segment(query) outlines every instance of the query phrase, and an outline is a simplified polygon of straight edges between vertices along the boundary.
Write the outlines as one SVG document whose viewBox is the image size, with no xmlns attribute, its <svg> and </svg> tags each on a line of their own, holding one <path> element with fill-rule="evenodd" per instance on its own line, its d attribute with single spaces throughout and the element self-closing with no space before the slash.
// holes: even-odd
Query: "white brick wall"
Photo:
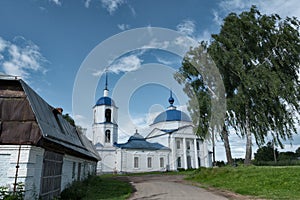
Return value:
<svg viewBox="0 0 300 200">
<path fill-rule="evenodd" d="M 27 145 L 21 145 L 20 155 L 19 166 L 17 182 L 25 183 L 24 189 L 26 190 L 25 195 L 25 199 L 33 199 L 38 196 L 40 184 L 40 180 L 43 160 L 43 156 L 44 150 L 38 147 Z M 16 168 L 19 150 L 19 145 L 0 145 L 0 178 L 1 180 L 0 185 L 9 187 L 12 191 L 14 180 L 15 182 Z"/>
<path fill-rule="evenodd" d="M 62 175 L 62 179 L 61 190 L 65 189 L 69 185 L 74 181 L 78 180 L 78 173 L 79 163 L 81 163 L 80 177 L 80 180 L 83 180 L 88 177 L 89 174 L 94 174 L 96 169 L 96 163 L 69 155 L 65 155 L 63 159 Z"/>
<path fill-rule="evenodd" d="M 39 147 L 27 145 L 21 145 L 20 157 L 18 175 L 17 182 L 25 183 L 25 200 L 30 200 L 38 198 L 40 189 L 41 182 L 41 178 L 43 166 L 43 159 L 44 149 Z M 17 159 L 18 159 L 19 145 L 0 145 L 0 186 L 4 186 L 8 187 L 13 191 L 13 184 L 15 179 Z M 62 175 L 61 190 L 78 178 L 78 163 L 81 163 L 80 180 L 82 180 L 88 176 L 88 174 L 93 174 L 96 169 L 96 163 L 88 160 L 83 159 L 68 155 L 64 155 L 63 162 Z M 76 165 L 74 177 L 72 177 L 73 169 L 73 161 Z"/>
</svg>

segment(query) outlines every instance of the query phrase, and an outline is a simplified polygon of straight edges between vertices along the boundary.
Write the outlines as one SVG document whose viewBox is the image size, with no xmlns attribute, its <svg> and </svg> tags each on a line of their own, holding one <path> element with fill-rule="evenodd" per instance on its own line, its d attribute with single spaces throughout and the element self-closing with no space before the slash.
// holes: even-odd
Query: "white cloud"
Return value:
<svg viewBox="0 0 300 200">
<path fill-rule="evenodd" d="M 123 57 L 116 61 L 116 63 L 112 65 L 108 68 L 108 70 L 114 73 L 127 72 L 134 71 L 140 68 L 141 66 L 142 60 L 136 55 L 128 55 L 130 56 Z"/>
<path fill-rule="evenodd" d="M 149 44 L 146 45 L 141 48 L 143 49 L 151 48 L 158 49 L 166 49 L 170 44 L 170 42 L 168 41 L 157 41 L 157 39 L 154 39 L 150 41 Z"/>
<path fill-rule="evenodd" d="M 194 34 L 196 26 L 194 21 L 190 20 L 184 20 L 179 24 L 178 24 L 176 28 L 178 29 L 176 30 L 183 34 L 188 35 L 190 36 Z"/>
<path fill-rule="evenodd" d="M 131 12 L 133 16 L 136 16 L 136 12 L 134 8 L 130 5 L 128 5 Z"/>
<path fill-rule="evenodd" d="M 138 70 L 141 66 L 141 63 L 144 61 L 137 57 L 139 56 L 135 54 L 123 57 L 113 62 L 113 64 L 111 65 L 106 69 L 94 72 L 92 75 L 97 76 L 99 76 L 103 74 L 105 70 L 118 74 L 122 72 L 129 72 Z"/>
<path fill-rule="evenodd" d="M 48 1 L 52 2 L 58 6 L 61 6 L 61 1 L 59 0 L 50 0 Z"/>
<path fill-rule="evenodd" d="M 107 10 L 110 14 L 111 16 L 118 8 L 118 7 L 125 3 L 124 0 L 101 0 L 102 6 L 107 9 Z"/>
<path fill-rule="evenodd" d="M 259 10 L 263 13 L 270 14 L 278 13 L 281 17 L 292 16 L 300 17 L 300 10 L 299 1 L 297 0 L 288 0 L 290 1 L 282 0 L 265 1 L 257 0 L 246 1 L 240 0 L 224 0 L 219 3 L 220 10 L 224 16 L 222 17 L 225 17 L 228 13 L 233 12 L 239 13 L 243 11 L 248 10 L 252 5 L 256 5 Z"/>
<path fill-rule="evenodd" d="M 223 21 L 223 20 L 219 15 L 219 13 L 215 10 L 211 11 L 213 12 L 214 19 L 213 20 L 217 25 L 221 25 Z"/>
<path fill-rule="evenodd" d="M 40 72 L 45 73 L 46 69 L 42 65 L 47 61 L 42 55 L 38 46 L 22 37 L 16 37 L 13 42 L 6 41 L 0 37 L 0 65 L 5 73 L 11 75 L 15 76 L 19 76 L 26 80 L 29 76 L 31 72 Z"/>
<path fill-rule="evenodd" d="M 86 8 L 89 8 L 91 1 L 92 0 L 85 0 L 84 4 Z"/>
<path fill-rule="evenodd" d="M 165 65 L 169 65 L 173 64 L 172 60 L 167 59 L 160 57 L 156 56 L 157 61 L 160 63 L 164 64 Z"/>
<path fill-rule="evenodd" d="M 118 24 L 117 26 L 120 30 L 124 31 L 125 30 L 130 29 L 130 25 L 128 24 Z"/>
</svg>

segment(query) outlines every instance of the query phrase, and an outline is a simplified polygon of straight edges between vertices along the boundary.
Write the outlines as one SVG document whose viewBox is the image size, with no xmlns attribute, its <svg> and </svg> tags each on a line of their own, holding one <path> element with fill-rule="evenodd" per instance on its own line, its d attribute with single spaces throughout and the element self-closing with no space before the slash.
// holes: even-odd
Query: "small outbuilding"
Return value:
<svg viewBox="0 0 300 200">
<path fill-rule="evenodd" d="M 25 194 L 25 199 L 50 199 L 59 195 L 61 191 L 74 181 L 85 179 L 88 175 L 96 173 L 96 169 L 97 163 L 100 159 L 99 155 L 90 141 L 73 126 L 62 117 L 62 109 L 57 109 L 51 106 L 21 79 L 4 76 L 0 76 L 0 181 L 0 186 L 5 186 L 13 190 L 16 183 L 21 182 L 24 184 Z"/>
</svg>

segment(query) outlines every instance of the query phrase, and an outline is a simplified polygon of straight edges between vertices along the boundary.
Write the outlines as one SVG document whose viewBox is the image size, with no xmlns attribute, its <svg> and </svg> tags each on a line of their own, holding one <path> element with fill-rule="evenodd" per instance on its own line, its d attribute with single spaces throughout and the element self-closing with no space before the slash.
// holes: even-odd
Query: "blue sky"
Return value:
<svg viewBox="0 0 300 200">
<path fill-rule="evenodd" d="M 0 72 L 21 77 L 33 88 L 50 104 L 55 107 L 62 107 L 65 113 L 70 113 L 75 119 L 78 124 L 90 129 L 91 123 L 89 114 L 74 113 L 73 97 L 74 85 L 80 69 L 92 51 L 105 40 L 129 30 L 133 30 L 137 28 L 158 27 L 173 30 L 190 37 L 195 41 L 209 40 L 212 33 L 218 33 L 223 18 L 230 12 L 239 12 L 249 9 L 253 3 L 264 13 L 277 13 L 283 16 L 300 16 L 300 7 L 297 0 L 272 0 L 268 1 L 252 0 L 188 0 L 184 1 L 174 0 L 74 0 L 0 0 Z M 119 109 L 121 120 L 123 112 L 129 112 L 130 119 L 136 127 L 127 127 L 124 118 L 120 125 L 121 129 L 121 138 L 125 139 L 137 128 L 147 132 L 147 127 L 154 115 L 168 107 L 169 88 L 174 89 L 175 103 L 178 108 L 184 110 L 187 99 L 180 90 L 180 86 L 174 80 L 164 84 L 147 82 L 130 94 L 130 98 L 126 100 L 127 110 L 121 107 Z M 111 62 L 111 70 L 109 74 L 109 87 L 111 94 L 119 89 L 113 88 L 120 83 L 126 86 L 131 84 L 130 80 L 125 77 L 134 77 L 133 72 L 143 69 L 148 63 L 155 63 L 162 64 L 162 71 L 153 71 L 152 76 L 163 76 L 167 73 L 180 67 L 181 57 L 157 48 L 152 50 L 143 51 L 143 50 L 132 51 L 120 56 Z M 109 66 L 99 60 L 99 69 L 95 68 L 91 69 L 91 76 L 98 77 L 99 81 L 93 97 L 89 102 L 95 102 L 102 94 L 104 80 L 100 77 L 103 67 Z M 244 152 L 244 141 L 234 136 L 232 142 L 233 157 L 242 157 Z M 224 159 L 223 148 L 220 143 L 216 148 L 220 148 L 217 159 Z M 92 113 L 93 103 L 89 103 L 83 106 L 87 113 Z M 299 144 L 297 136 L 291 149 L 295 149 Z M 122 104 L 123 98 L 116 95 L 116 102 Z M 164 46 L 165 44 L 156 41 L 155 46 Z M 139 76 L 147 76 L 146 72 Z"/>
</svg>

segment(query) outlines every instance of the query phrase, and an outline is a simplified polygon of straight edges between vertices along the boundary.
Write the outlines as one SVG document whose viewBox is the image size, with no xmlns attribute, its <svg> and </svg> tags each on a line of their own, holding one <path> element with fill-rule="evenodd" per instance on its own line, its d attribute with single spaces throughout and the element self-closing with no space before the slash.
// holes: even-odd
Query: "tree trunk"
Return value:
<svg viewBox="0 0 300 200">
<path fill-rule="evenodd" d="M 234 164 L 233 163 L 231 152 L 230 146 L 229 142 L 228 133 L 226 126 L 224 124 L 223 128 L 222 133 L 221 133 L 224 144 L 226 154 L 227 162 L 230 165 Z"/>
<path fill-rule="evenodd" d="M 246 151 L 244 164 L 246 165 L 250 165 L 251 164 L 252 150 L 252 135 L 250 129 L 250 125 L 248 117 L 247 116 L 246 123 Z"/>
</svg>

